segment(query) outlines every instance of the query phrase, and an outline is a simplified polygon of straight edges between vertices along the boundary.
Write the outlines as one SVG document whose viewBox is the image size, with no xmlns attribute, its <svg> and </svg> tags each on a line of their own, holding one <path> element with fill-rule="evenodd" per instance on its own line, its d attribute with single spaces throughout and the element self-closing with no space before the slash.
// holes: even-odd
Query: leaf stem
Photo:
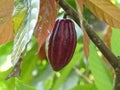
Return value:
<svg viewBox="0 0 120 90">
<path fill-rule="evenodd" d="M 80 71 L 78 68 L 74 67 L 73 66 L 73 70 L 81 77 L 87 82 L 91 84 L 92 82 L 92 80 L 91 80 L 81 72 Z"/>
</svg>

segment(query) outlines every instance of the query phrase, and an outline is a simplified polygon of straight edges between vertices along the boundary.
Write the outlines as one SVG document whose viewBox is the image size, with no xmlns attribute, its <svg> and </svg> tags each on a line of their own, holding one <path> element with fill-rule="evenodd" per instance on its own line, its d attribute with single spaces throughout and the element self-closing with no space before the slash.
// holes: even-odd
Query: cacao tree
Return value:
<svg viewBox="0 0 120 90">
<path fill-rule="evenodd" d="M 120 4 L 119 0 L 58 0 L 1 0 L 0 3 L 0 65 L 0 90 L 91 90 L 120 90 L 120 57 L 119 59 L 120 49 L 119 39 L 120 31 L 119 32 L 120 25 Z"/>
</svg>

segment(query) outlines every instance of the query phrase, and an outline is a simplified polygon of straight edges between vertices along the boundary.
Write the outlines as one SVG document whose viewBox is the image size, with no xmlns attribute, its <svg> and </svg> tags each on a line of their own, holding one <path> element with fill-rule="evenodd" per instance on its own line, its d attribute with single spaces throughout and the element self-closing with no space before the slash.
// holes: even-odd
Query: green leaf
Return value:
<svg viewBox="0 0 120 90">
<path fill-rule="evenodd" d="M 19 28 L 24 20 L 26 15 L 26 10 L 27 12 L 26 8 L 22 7 L 24 8 L 22 9 L 18 12 L 17 11 L 13 17 L 12 22 L 13 20 L 14 32 L 14 33 L 18 33 L 16 32 L 20 29 Z M 20 2 L 20 4 L 21 4 L 21 3 Z M 17 8 L 18 8 L 18 7 L 17 6 Z"/>
<path fill-rule="evenodd" d="M 23 82 L 16 78 L 15 77 L 15 81 L 16 89 L 14 90 L 37 90 L 33 87 L 29 86 L 25 84 L 23 84 Z"/>
<path fill-rule="evenodd" d="M 68 4 L 72 6 L 76 11 L 77 9 L 76 5 L 75 0 L 66 0 Z"/>
<path fill-rule="evenodd" d="M 4 71 L 0 71 L 0 80 L 5 80 L 5 79 L 10 72 L 13 68 L 9 68 L 9 69 Z M 8 66 L 9 66 L 9 65 L 8 64 Z M 5 67 L 5 66 L 4 65 L 4 67 Z"/>
<path fill-rule="evenodd" d="M 50 79 L 45 80 L 44 85 L 44 90 L 49 90 L 51 88 L 53 80 L 53 78 L 48 78 Z"/>
<path fill-rule="evenodd" d="M 10 42 L 1 46 L 0 47 L 0 69 L 1 67 L 1 66 L 7 62 L 7 58 L 9 58 L 12 51 L 13 42 L 14 41 Z"/>
<path fill-rule="evenodd" d="M 32 48 L 28 51 L 26 53 L 25 57 L 23 59 L 21 71 L 21 74 L 20 77 L 21 75 L 20 79 L 25 83 L 30 83 L 33 78 L 33 77 L 32 73 L 36 67 L 37 63 L 39 60 L 37 53 L 36 55 L 37 49 L 37 42 L 34 40 L 32 40 L 32 42 L 28 44 L 29 49 L 30 47 Z"/>
<path fill-rule="evenodd" d="M 96 88 L 97 86 L 98 90 L 113 90 L 112 87 L 112 78 L 108 69 L 102 59 L 98 56 L 97 51 L 93 44 L 90 44 L 90 50 L 89 63 L 89 67 L 94 77 Z"/>
<path fill-rule="evenodd" d="M 93 84 L 84 84 L 82 85 L 78 85 L 71 90 L 97 90 L 96 86 Z"/>
<path fill-rule="evenodd" d="M 13 42 L 14 41 L 10 42 L 1 46 L 0 47 L 0 80 L 4 80 L 10 71 L 10 67 L 12 66 L 10 59 L 11 54 L 12 50 Z"/>
<path fill-rule="evenodd" d="M 60 90 L 71 90 L 71 88 L 75 87 L 78 83 L 79 82 L 79 78 L 80 78 L 78 74 L 74 71 L 73 72 L 72 70 L 66 79 L 62 84 L 59 89 Z"/>
<path fill-rule="evenodd" d="M 112 34 L 111 45 L 113 53 L 117 56 L 120 56 L 120 48 L 119 50 L 120 46 L 120 37 L 119 39 L 120 35 L 120 29 L 115 29 L 115 27 L 112 31 Z"/>
<path fill-rule="evenodd" d="M 77 62 L 77 61 L 81 59 L 82 55 L 82 54 L 79 50 L 81 49 L 81 45 L 79 44 L 77 44 L 77 47 L 73 57 L 70 63 L 62 70 L 61 69 L 61 74 L 60 78 L 57 79 L 54 84 L 52 88 L 52 90 L 58 90 L 60 86 L 61 84 L 62 86 L 62 84 L 67 78 L 71 71 L 73 67 Z"/>
<path fill-rule="evenodd" d="M 14 90 L 15 88 L 15 79 L 13 78 L 8 79 L 10 80 L 4 80 L 0 81 L 0 90 Z"/>
<path fill-rule="evenodd" d="M 23 84 L 23 82 L 16 78 L 9 78 L 11 79 L 7 80 L 0 81 L 0 90 L 36 90 L 36 89 L 30 86 Z"/>
<path fill-rule="evenodd" d="M 22 0 L 24 1 L 19 1 L 18 3 L 18 0 L 15 4 L 15 8 L 19 8 L 21 12 L 22 9 L 24 9 L 19 6 L 23 6 L 26 10 L 26 14 L 27 13 L 24 19 L 20 25 L 16 25 L 21 27 L 17 28 L 19 29 L 17 32 L 15 37 L 13 50 L 12 55 L 11 57 L 13 66 L 16 64 L 21 54 L 24 50 L 26 47 L 26 46 L 32 37 L 33 32 L 38 19 L 39 8 L 40 0 Z M 20 11 L 16 10 L 14 12 L 15 16 L 20 16 L 15 14 L 17 13 L 16 12 L 19 14 L 18 12 Z M 18 4 L 20 3 L 21 5 Z"/>
<path fill-rule="evenodd" d="M 32 81 L 32 84 L 30 85 L 35 86 L 37 89 L 43 90 L 43 89 L 40 89 L 40 88 L 44 88 L 44 90 L 46 90 L 46 88 L 50 88 L 51 85 L 51 79 L 53 78 L 54 73 L 53 70 L 50 68 L 50 65 L 48 64 L 47 65 L 44 65 L 46 67 L 44 68 L 38 72 L 39 74 L 34 78 L 34 80 Z M 44 86 L 46 86 L 47 83 L 49 83 L 50 86 L 48 86 L 44 88 Z M 42 65 L 40 64 L 40 67 L 42 67 Z M 50 81 L 50 83 L 48 81 Z M 42 84 L 42 85 L 41 84 Z M 48 90 L 48 89 L 47 89 Z"/>
</svg>

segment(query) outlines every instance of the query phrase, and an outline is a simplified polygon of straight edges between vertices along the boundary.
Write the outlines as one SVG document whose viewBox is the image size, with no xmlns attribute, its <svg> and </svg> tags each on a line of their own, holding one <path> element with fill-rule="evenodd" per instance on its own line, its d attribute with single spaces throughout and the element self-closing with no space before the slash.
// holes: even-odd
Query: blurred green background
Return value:
<svg viewBox="0 0 120 90">
<path fill-rule="evenodd" d="M 112 90 L 113 84 L 112 86 L 113 80 L 113 71 L 110 65 L 104 61 L 101 57 L 101 53 L 99 51 L 94 45 L 91 41 L 90 48 L 90 55 L 88 60 L 85 58 L 83 50 L 83 39 L 82 41 L 83 36 L 82 32 L 76 23 L 77 39 L 78 39 L 77 43 L 77 46 L 73 57 L 70 63 L 64 68 L 61 71 L 57 72 L 53 71 L 47 59 L 41 60 L 40 61 L 39 55 L 36 54 L 37 50 L 37 42 L 33 35 L 32 39 L 28 45 L 21 67 L 21 72 L 20 77 L 14 77 L 7 80 L 5 80 L 6 76 L 10 73 L 12 64 L 11 65 L 10 59 L 11 61 L 11 54 L 13 45 L 13 41 L 10 42 L 0 46 L 0 90 Z M 120 37 L 119 39 L 120 33 L 118 29 L 113 28 L 113 32 L 111 40 L 112 50 L 116 55 L 119 55 L 120 51 L 119 46 L 120 48 Z M 65 0 L 75 9 L 76 9 L 76 5 L 74 0 Z M 58 18 L 62 18 L 64 12 L 62 11 L 60 7 L 59 8 Z M 112 0 L 112 2 L 120 8 L 120 0 Z M 96 32 L 101 38 L 103 34 L 104 30 L 100 31 L 101 30 L 97 30 Z M 84 12 L 85 13 L 89 13 L 90 11 L 86 8 Z M 87 17 L 84 15 L 87 19 L 91 20 L 91 17 Z M 100 21 L 95 20 L 97 24 Z M 97 18 L 94 16 L 90 13 L 91 16 Z"/>
</svg>

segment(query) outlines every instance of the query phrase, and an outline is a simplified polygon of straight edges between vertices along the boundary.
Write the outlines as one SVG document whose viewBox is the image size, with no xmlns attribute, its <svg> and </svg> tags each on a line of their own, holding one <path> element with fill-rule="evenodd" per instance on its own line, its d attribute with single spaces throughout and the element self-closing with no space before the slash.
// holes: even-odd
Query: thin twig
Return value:
<svg viewBox="0 0 120 90">
<path fill-rule="evenodd" d="M 91 84 L 92 82 L 90 79 L 81 72 L 80 71 L 80 70 L 75 67 L 73 67 L 73 68 L 77 74 L 87 82 Z"/>
</svg>

